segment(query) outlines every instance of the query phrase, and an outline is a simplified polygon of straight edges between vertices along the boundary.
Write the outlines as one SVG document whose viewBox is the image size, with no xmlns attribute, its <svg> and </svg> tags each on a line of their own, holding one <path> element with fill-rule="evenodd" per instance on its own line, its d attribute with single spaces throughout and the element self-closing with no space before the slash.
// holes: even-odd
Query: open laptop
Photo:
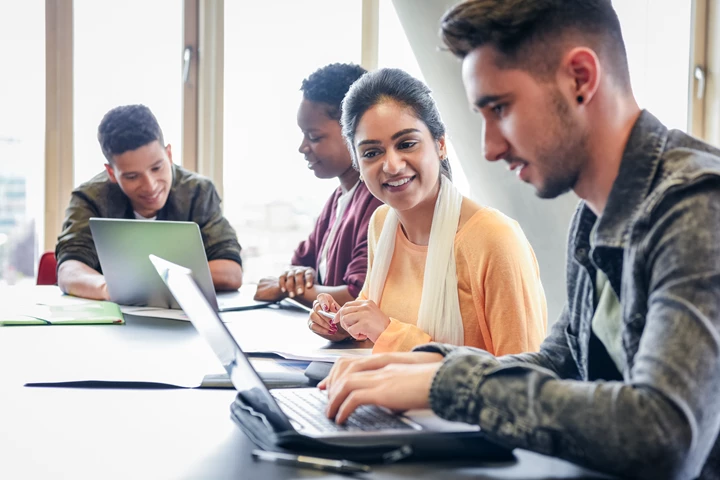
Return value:
<svg viewBox="0 0 720 480">
<path fill-rule="evenodd" d="M 458 434 L 459 444 L 464 441 L 462 435 L 469 432 L 478 433 L 478 427 L 441 420 L 429 410 L 417 411 L 417 415 L 398 415 L 377 406 L 363 406 L 350 416 L 345 425 L 338 425 L 327 418 L 324 412 L 327 401 L 326 394 L 316 388 L 293 388 L 268 390 L 232 335 L 199 289 L 189 270 L 151 255 L 151 261 L 201 336 L 205 339 L 222 363 L 239 395 L 254 410 L 250 415 L 263 417 L 265 423 L 271 423 L 275 432 L 297 434 L 340 446 L 393 444 L 387 441 L 399 436 L 404 437 L 403 444 L 408 444 L 407 438 L 424 438 L 426 443 L 432 439 L 432 448 L 443 449 L 442 445 L 436 445 L 439 439 L 438 434 Z M 488 446 L 497 452 L 500 446 Z M 476 451 L 475 455 L 482 456 L 482 451 Z M 508 451 L 502 450 L 506 456 Z"/>
<path fill-rule="evenodd" d="M 199 227 L 193 222 L 90 218 L 90 227 L 111 300 L 121 305 L 179 309 L 178 303 L 157 274 L 147 256 L 154 254 L 190 269 L 201 291 L 215 311 L 242 310 L 265 307 L 269 302 L 254 301 L 252 289 L 242 288 L 238 291 L 220 293 L 216 295 Z"/>
</svg>

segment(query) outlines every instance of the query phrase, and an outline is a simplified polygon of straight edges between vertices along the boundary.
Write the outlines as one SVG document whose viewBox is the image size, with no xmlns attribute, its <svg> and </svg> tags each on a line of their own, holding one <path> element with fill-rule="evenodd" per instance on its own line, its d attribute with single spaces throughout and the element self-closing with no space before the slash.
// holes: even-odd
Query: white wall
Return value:
<svg viewBox="0 0 720 480">
<path fill-rule="evenodd" d="M 438 34 L 440 18 L 447 8 L 455 4 L 458 0 L 392 0 L 426 81 L 432 89 L 469 184 L 472 198 L 480 203 L 494 207 L 518 221 L 524 230 L 534 249 L 540 265 L 541 274 L 548 302 L 549 323 L 555 322 L 566 300 L 565 275 L 565 247 L 570 216 L 578 202 L 573 193 L 551 201 L 537 199 L 533 188 L 521 182 L 501 164 L 487 162 L 483 155 L 482 117 L 472 112 L 466 99 L 461 79 L 460 62 L 447 52 L 440 51 L 441 41 Z"/>
</svg>

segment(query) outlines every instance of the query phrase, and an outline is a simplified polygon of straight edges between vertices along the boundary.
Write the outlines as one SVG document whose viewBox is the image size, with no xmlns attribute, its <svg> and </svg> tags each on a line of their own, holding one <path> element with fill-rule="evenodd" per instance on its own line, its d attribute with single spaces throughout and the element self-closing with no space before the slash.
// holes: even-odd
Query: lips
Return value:
<svg viewBox="0 0 720 480">
<path fill-rule="evenodd" d="M 161 190 L 156 193 L 152 195 L 148 196 L 141 196 L 142 200 L 147 203 L 155 203 L 159 201 L 163 190 Z"/>
<path fill-rule="evenodd" d="M 401 177 L 386 181 L 382 185 L 385 189 L 391 192 L 397 192 L 402 191 L 408 188 L 416 178 L 416 174 L 412 176 L 407 176 Z"/>
</svg>

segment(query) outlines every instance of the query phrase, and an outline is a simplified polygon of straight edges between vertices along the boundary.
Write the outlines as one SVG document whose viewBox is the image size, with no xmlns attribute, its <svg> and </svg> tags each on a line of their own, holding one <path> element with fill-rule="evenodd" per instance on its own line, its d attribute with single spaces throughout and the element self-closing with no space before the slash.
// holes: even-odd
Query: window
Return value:
<svg viewBox="0 0 720 480">
<path fill-rule="evenodd" d="M 380 0 L 379 21 L 379 35 L 378 64 L 379 68 L 393 67 L 401 69 L 418 79 L 424 82 L 425 80 L 396 12 L 392 0 Z M 452 132 L 447 132 L 447 148 L 453 176 L 453 183 L 463 195 L 469 196 L 470 188 L 457 155 L 452 146 Z"/>
<path fill-rule="evenodd" d="M 254 282 L 267 275 L 277 275 L 290 261 L 293 252 L 299 242 L 308 236 L 324 204 L 338 184 L 336 180 L 319 180 L 307 169 L 302 155 L 297 151 L 303 137 L 296 123 L 296 111 L 302 99 L 300 88 L 303 79 L 320 67 L 334 62 L 361 63 L 361 0 L 284 0 L 275 2 L 225 2 L 224 117 L 224 213 L 237 231 L 243 250 L 246 282 Z"/>
<path fill-rule="evenodd" d="M 629 1 L 612 2 L 620 20 L 626 45 L 632 88 L 641 108 L 646 108 L 670 128 L 676 128 L 687 132 L 688 124 L 688 108 L 689 74 L 691 58 L 691 22 L 692 0 L 635 0 Z"/>
<path fill-rule="evenodd" d="M 74 185 L 77 186 L 103 170 L 104 159 L 96 137 L 98 125 L 106 112 L 119 105 L 143 103 L 153 111 L 163 131 L 165 143 L 171 143 L 174 163 L 180 163 L 182 156 L 181 122 L 182 118 L 182 53 L 183 3 L 175 0 L 129 0 L 121 2 L 102 0 L 74 0 Z"/>
<path fill-rule="evenodd" d="M 3 75 L 0 75 L 0 168 L 0 283 L 16 283 L 24 280 L 33 281 L 39 241 L 42 236 L 44 201 L 44 175 L 45 61 L 45 35 L 44 0 L 29 0 L 22 2 L 5 2 L 0 5 L 0 49 L 3 53 Z"/>
</svg>

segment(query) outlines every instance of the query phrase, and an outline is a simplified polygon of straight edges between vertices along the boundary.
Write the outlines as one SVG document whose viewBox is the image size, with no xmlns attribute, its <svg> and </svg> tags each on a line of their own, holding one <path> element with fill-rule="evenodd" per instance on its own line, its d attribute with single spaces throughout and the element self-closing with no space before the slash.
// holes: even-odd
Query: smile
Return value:
<svg viewBox="0 0 720 480">
<path fill-rule="evenodd" d="M 409 185 L 416 177 L 416 175 L 410 176 L 390 181 L 383 183 L 383 187 L 390 191 L 401 191 L 406 189 Z"/>
</svg>

